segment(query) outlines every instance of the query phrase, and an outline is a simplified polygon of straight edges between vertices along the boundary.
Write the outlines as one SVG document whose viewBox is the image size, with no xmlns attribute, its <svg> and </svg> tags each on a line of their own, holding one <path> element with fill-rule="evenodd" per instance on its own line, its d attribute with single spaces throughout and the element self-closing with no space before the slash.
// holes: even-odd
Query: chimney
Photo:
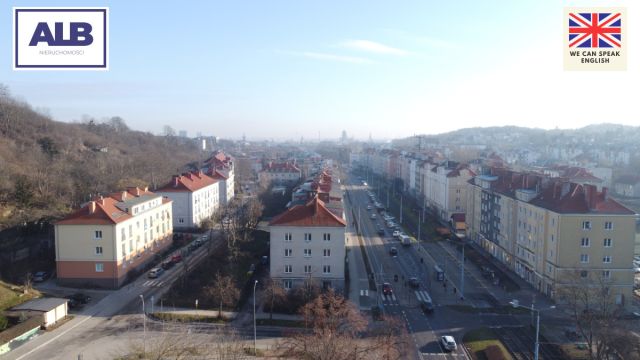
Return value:
<svg viewBox="0 0 640 360">
<path fill-rule="evenodd" d="M 150 187 L 146 186 L 144 188 L 144 192 L 148 192 L 149 188 Z"/>
<path fill-rule="evenodd" d="M 90 215 L 91 214 L 95 213 L 96 209 L 96 202 L 94 201 L 90 201 L 88 205 L 88 210 Z"/>
<path fill-rule="evenodd" d="M 128 195 L 127 191 L 123 191 L 121 195 L 122 201 L 125 201 L 127 199 L 127 195 Z"/>
<path fill-rule="evenodd" d="M 603 201 L 607 201 L 608 199 L 608 188 L 604 187 L 602 189 L 602 193 Z"/>
<path fill-rule="evenodd" d="M 179 177 L 180 176 L 176 175 L 174 176 L 173 177 L 173 187 L 177 187 L 179 183 Z"/>
<path fill-rule="evenodd" d="M 597 199 L 597 190 L 595 186 L 586 184 L 584 186 L 585 190 L 585 194 L 587 202 L 589 209 L 593 209 L 596 207 Z"/>
</svg>

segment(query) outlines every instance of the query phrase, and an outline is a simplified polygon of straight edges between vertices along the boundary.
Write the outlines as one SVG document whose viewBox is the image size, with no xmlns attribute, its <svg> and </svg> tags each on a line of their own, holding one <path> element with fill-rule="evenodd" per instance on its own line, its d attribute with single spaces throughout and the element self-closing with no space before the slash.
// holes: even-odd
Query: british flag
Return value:
<svg viewBox="0 0 640 360">
<path fill-rule="evenodd" d="M 622 38 L 621 27 L 621 13 L 569 13 L 569 47 L 588 48 L 607 48 L 620 47 Z"/>
</svg>

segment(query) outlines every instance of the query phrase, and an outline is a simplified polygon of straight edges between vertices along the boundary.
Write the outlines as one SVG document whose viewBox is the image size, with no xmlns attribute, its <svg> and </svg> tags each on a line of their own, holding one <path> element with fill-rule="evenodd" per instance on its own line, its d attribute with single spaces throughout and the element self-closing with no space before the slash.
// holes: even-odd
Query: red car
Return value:
<svg viewBox="0 0 640 360">
<path fill-rule="evenodd" d="M 392 288 L 390 283 L 383 283 L 382 289 L 383 295 L 391 295 L 393 292 Z"/>
<path fill-rule="evenodd" d="M 182 255 L 180 254 L 174 254 L 171 259 L 171 262 L 176 263 L 178 263 L 182 261 Z"/>
</svg>

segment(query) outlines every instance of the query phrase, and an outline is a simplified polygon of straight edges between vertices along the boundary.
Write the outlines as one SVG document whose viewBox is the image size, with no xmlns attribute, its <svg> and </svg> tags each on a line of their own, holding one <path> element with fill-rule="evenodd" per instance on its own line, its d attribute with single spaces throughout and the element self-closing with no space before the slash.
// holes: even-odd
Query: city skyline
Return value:
<svg viewBox="0 0 640 360">
<path fill-rule="evenodd" d="M 547 129 L 577 128 L 596 123 L 639 124 L 631 86 L 638 82 L 637 51 L 629 46 L 627 72 L 566 72 L 562 70 L 563 6 L 596 6 L 594 1 L 488 4 L 484 3 L 432 4 L 417 1 L 391 5 L 380 2 L 302 4 L 293 2 L 244 4 L 219 2 L 191 7 L 150 7 L 148 3 L 110 4 L 110 70 L 106 72 L 12 72 L 9 56 L 0 59 L 2 83 L 8 86 L 14 96 L 50 113 L 55 120 L 66 121 L 81 120 L 84 114 L 97 118 L 121 116 L 131 128 L 160 134 L 164 125 L 193 134 L 200 132 L 226 138 L 311 140 L 338 138 L 342 129 L 357 139 L 387 139 L 423 134 L 437 134 L 467 127 L 512 125 Z M 11 6 L 25 4 L 4 4 L 5 34 L 11 34 Z M 639 7 L 627 0 L 617 5 L 626 7 L 631 20 Z M 98 2 L 71 2 L 67 6 L 104 6 Z M 594 84 L 605 85 L 616 91 L 589 90 Z M 0 46 L 10 49 L 10 36 L 3 36 Z M 635 38 L 637 27 L 629 26 L 629 38 Z M 617 106 L 585 106 L 598 102 Z M 47 2 L 36 2 L 28 6 L 48 6 Z"/>
</svg>

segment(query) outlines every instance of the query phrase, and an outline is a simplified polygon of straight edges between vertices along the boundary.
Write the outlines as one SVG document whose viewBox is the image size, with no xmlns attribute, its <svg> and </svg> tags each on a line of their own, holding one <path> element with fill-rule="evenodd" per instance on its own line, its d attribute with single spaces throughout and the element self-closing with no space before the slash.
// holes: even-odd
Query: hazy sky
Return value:
<svg viewBox="0 0 640 360">
<path fill-rule="evenodd" d="M 88 114 L 97 118 L 120 115 L 132 128 L 159 133 L 163 126 L 225 137 L 295 139 L 338 138 L 342 130 L 355 137 L 391 138 L 421 133 L 433 134 L 471 126 L 515 125 L 548 128 L 572 128 L 605 121 L 640 126 L 640 82 L 639 71 L 640 22 L 640 6 L 631 0 L 609 3 L 627 7 L 629 40 L 626 72 L 564 72 L 563 67 L 563 7 L 601 5 L 607 1 L 512 0 L 496 1 L 372 1 L 303 1 L 299 0 L 213 1 L 6 1 L 0 4 L 2 33 L 0 40 L 0 82 L 9 86 L 13 94 L 29 102 L 34 108 L 46 108 L 56 120 L 71 121 Z M 110 6 L 110 70 L 106 72 L 62 71 L 13 71 L 11 63 L 11 6 Z"/>
</svg>

